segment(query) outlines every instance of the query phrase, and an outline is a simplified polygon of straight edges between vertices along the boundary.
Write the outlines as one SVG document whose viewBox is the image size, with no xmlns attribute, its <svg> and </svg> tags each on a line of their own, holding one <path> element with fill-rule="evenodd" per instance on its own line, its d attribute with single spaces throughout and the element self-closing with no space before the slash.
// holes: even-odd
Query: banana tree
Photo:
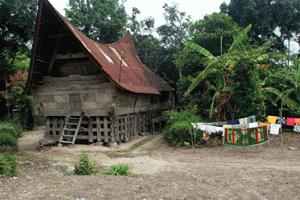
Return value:
<svg viewBox="0 0 300 200">
<path fill-rule="evenodd" d="M 206 66 L 204 70 L 199 73 L 197 77 L 195 77 L 185 94 L 186 97 L 191 94 L 196 87 L 200 84 L 205 82 L 211 86 L 209 87 L 214 89 L 214 93 L 210 104 L 210 108 L 209 117 L 215 117 L 219 119 L 226 119 L 226 109 L 227 105 L 235 95 L 235 89 L 238 84 L 234 79 L 234 77 L 239 76 L 243 76 L 243 74 L 238 74 L 238 69 L 244 61 L 251 64 L 250 65 L 251 68 L 256 69 L 261 68 L 261 62 L 270 56 L 267 51 L 273 41 L 269 41 L 259 47 L 254 48 L 250 45 L 249 40 L 248 33 L 251 29 L 251 24 L 243 30 L 235 37 L 233 42 L 227 53 L 220 56 L 215 56 L 204 48 L 195 43 L 188 41 L 183 42 L 187 47 L 191 48 L 197 52 L 203 57 L 203 64 Z"/>
</svg>

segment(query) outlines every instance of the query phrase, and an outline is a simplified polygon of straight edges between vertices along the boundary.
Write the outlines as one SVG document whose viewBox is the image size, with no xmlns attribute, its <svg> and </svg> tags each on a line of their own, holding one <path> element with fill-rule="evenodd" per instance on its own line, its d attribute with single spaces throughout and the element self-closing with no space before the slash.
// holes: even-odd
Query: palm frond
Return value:
<svg viewBox="0 0 300 200">
<path fill-rule="evenodd" d="M 234 49 L 240 47 L 246 40 L 247 42 L 248 36 L 248 34 L 252 27 L 252 25 L 248 25 L 246 28 L 241 31 L 238 35 L 234 37 L 234 40 L 230 48 L 229 47 L 229 52 L 230 52 Z"/>
<path fill-rule="evenodd" d="M 265 87 L 267 88 L 263 88 L 263 90 L 269 93 L 276 95 L 278 98 L 279 99 L 289 108 L 294 110 L 298 110 L 299 108 L 299 106 L 297 102 L 288 97 L 290 95 L 285 94 L 277 89 L 272 87 Z"/>
<path fill-rule="evenodd" d="M 211 118 L 212 117 L 214 113 L 215 103 L 216 100 L 220 94 L 220 92 L 218 91 L 216 91 L 212 99 L 212 100 L 210 108 L 209 117 Z"/>
<path fill-rule="evenodd" d="M 184 41 L 185 46 L 189 47 L 196 51 L 200 54 L 204 56 L 210 60 L 212 60 L 216 59 L 214 55 L 204 48 L 197 44 L 189 41 Z"/>
<path fill-rule="evenodd" d="M 200 73 L 192 82 L 188 89 L 184 95 L 184 96 L 188 96 L 199 84 L 199 83 L 205 79 L 210 75 L 214 73 L 218 72 L 218 70 L 212 67 L 219 61 L 215 61 L 213 62 L 209 64 L 211 65 L 209 65 L 201 72 Z"/>
</svg>

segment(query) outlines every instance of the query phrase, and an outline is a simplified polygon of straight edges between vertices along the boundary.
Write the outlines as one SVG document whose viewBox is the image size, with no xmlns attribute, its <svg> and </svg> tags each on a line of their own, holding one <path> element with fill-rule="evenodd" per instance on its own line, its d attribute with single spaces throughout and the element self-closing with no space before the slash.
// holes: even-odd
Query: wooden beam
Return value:
<svg viewBox="0 0 300 200">
<path fill-rule="evenodd" d="M 71 59 L 86 58 L 87 58 L 86 54 L 82 53 L 84 52 L 78 52 L 80 53 L 70 54 L 57 54 L 56 57 L 57 60 Z"/>
<path fill-rule="evenodd" d="M 51 63 L 47 61 L 40 58 L 37 58 L 36 61 L 49 64 Z"/>
<path fill-rule="evenodd" d="M 53 65 L 55 61 L 58 50 L 58 49 L 60 42 L 61 38 L 58 38 L 57 41 L 55 49 L 51 59 L 48 71 L 48 73 L 50 73 L 53 67 Z"/>
</svg>

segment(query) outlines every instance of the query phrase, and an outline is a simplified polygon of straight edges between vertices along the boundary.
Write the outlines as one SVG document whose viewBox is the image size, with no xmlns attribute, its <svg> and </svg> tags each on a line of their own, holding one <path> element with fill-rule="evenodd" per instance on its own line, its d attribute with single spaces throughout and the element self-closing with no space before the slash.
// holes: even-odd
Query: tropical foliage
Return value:
<svg viewBox="0 0 300 200">
<path fill-rule="evenodd" d="M 299 46 L 300 42 L 300 5 L 298 0 L 232 0 L 221 5 L 221 12 L 208 15 L 202 19 L 193 21 L 187 13 L 180 11 L 175 4 L 163 5 L 165 23 L 157 27 L 152 17 L 141 18 L 141 13 L 137 8 L 133 8 L 130 16 L 126 13 L 124 1 L 112 0 L 69 0 L 69 6 L 66 10 L 66 17 L 75 25 L 88 36 L 101 42 L 109 43 L 117 40 L 125 33 L 126 29 L 130 29 L 136 44 L 139 55 L 143 63 L 158 74 L 176 89 L 177 109 L 183 111 L 183 116 L 190 112 L 204 119 L 210 120 L 217 119 L 223 120 L 241 117 L 254 114 L 263 117 L 269 114 L 278 114 L 280 108 L 287 114 L 299 116 L 300 93 L 299 84 L 300 76 L 299 57 L 296 50 L 292 51 L 289 45 Z M 0 119 L 8 116 L 13 111 L 19 111 L 19 119 L 23 119 L 23 125 L 33 121 L 31 116 L 32 108 L 29 97 L 25 96 L 25 85 L 33 37 L 34 23 L 37 7 L 37 1 L 33 0 L 20 1 L 16 0 L 0 1 L 0 89 L 9 88 L 6 92 L 0 91 Z M 169 133 L 176 133 L 179 128 L 187 133 L 184 123 L 173 123 L 174 127 L 168 126 Z M 194 121 L 194 117 L 186 116 L 187 120 L 178 119 L 178 121 Z"/>
<path fill-rule="evenodd" d="M 168 143 L 169 143 L 174 146 L 184 146 L 189 145 L 196 144 L 200 142 L 203 135 L 198 133 L 194 138 L 191 132 L 191 123 L 195 123 L 200 121 L 200 118 L 194 114 L 191 110 L 187 110 L 185 111 L 180 112 L 172 111 L 166 112 L 165 114 L 170 120 L 168 125 L 165 130 L 165 137 Z"/>
</svg>

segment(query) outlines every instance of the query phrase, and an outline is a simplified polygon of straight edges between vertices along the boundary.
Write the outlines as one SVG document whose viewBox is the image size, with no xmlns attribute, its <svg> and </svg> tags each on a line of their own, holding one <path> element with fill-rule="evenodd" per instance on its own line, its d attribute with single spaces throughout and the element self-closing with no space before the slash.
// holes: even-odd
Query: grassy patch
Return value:
<svg viewBox="0 0 300 200">
<path fill-rule="evenodd" d="M 17 163 L 17 159 L 15 155 L 14 154 L 4 153 L 0 153 L 0 178 L 4 178 L 9 177 L 15 175 L 16 171 Z"/>
<path fill-rule="evenodd" d="M 127 164 L 119 163 L 121 164 L 112 165 L 111 167 L 104 171 L 104 172 L 106 175 L 117 176 L 131 176 L 132 174 L 132 172 L 130 170 L 128 165 Z"/>
</svg>

